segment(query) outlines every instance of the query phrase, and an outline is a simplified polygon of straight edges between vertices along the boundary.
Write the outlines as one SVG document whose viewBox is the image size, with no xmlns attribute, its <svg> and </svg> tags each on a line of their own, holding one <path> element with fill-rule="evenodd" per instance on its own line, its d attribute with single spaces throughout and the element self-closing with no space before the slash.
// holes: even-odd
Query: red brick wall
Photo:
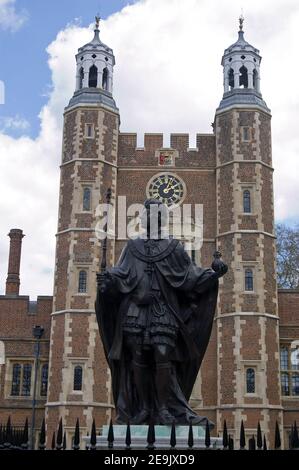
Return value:
<svg viewBox="0 0 299 470">
<path fill-rule="evenodd" d="M 18 359 L 22 359 L 30 361 L 33 365 L 34 359 L 34 340 L 32 331 L 34 326 L 38 325 L 44 327 L 44 332 L 41 343 L 40 358 L 41 362 L 48 362 L 49 358 L 49 351 L 50 329 L 52 306 L 52 297 L 38 297 L 37 302 L 37 309 L 36 313 L 29 313 L 29 297 L 23 296 L 14 298 L 10 298 L 5 296 L 0 296 L 0 341 L 3 341 L 5 345 L 5 356 L 6 364 L 0 367 L 0 423 L 6 423 L 8 416 L 11 416 L 14 425 L 23 425 L 27 417 L 30 425 L 32 405 L 32 397 L 20 397 L 14 398 L 5 395 L 6 392 L 10 393 L 5 385 L 6 368 L 9 360 Z M 36 425 L 37 429 L 40 428 L 44 414 L 46 398 L 42 398 L 38 396 L 37 404 Z M 33 393 L 33 386 L 30 391 Z"/>
</svg>

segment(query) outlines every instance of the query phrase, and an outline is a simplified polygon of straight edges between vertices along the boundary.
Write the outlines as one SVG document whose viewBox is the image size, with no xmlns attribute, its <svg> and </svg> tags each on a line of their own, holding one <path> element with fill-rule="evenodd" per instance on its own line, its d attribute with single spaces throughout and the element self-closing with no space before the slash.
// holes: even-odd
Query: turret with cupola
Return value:
<svg viewBox="0 0 299 470">
<path fill-rule="evenodd" d="M 100 17 L 96 16 L 96 20 L 94 32 L 94 37 L 92 41 L 79 48 L 76 57 L 76 90 L 69 104 L 71 106 L 81 103 L 101 103 L 116 109 L 116 106 L 112 96 L 113 88 L 113 70 L 115 63 L 115 58 L 112 49 L 103 43 L 100 39 L 100 31 L 99 27 L 100 21 Z"/>
<path fill-rule="evenodd" d="M 243 30 L 244 18 L 242 15 L 239 19 L 239 25 L 238 40 L 224 51 L 221 63 L 223 67 L 224 81 L 224 93 L 223 98 L 220 104 L 220 109 L 236 104 L 248 104 L 259 105 L 267 111 L 269 111 L 262 97 L 260 86 L 260 70 L 261 60 L 260 51 L 245 40 Z"/>
</svg>

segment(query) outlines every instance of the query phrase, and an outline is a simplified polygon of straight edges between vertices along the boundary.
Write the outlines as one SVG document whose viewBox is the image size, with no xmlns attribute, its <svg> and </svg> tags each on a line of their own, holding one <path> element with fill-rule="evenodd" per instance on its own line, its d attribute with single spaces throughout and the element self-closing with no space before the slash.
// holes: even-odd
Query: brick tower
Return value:
<svg viewBox="0 0 299 470">
<path fill-rule="evenodd" d="M 61 416 L 66 433 L 69 448 L 78 416 L 83 434 L 90 430 L 93 417 L 98 424 L 108 421 L 111 410 L 111 398 L 108 371 L 99 337 L 94 310 L 96 273 L 99 269 L 100 246 L 95 236 L 95 214 L 98 203 L 103 201 L 107 188 L 112 187 L 112 202 L 115 197 L 119 123 L 119 113 L 112 96 L 114 58 L 113 51 L 100 41 L 99 34 L 99 21 L 97 17 L 93 40 L 79 49 L 76 59 L 77 68 L 75 93 L 65 109 L 59 207 L 59 211 L 51 336 L 51 344 L 48 399 L 46 409 L 47 435 L 50 440 Z M 113 247 L 111 243 L 109 257 L 112 256 Z"/>
<path fill-rule="evenodd" d="M 217 245 L 231 268 L 220 287 L 217 322 L 217 365 L 218 387 L 217 421 L 218 429 L 222 429 L 225 418 L 230 432 L 238 438 L 242 419 L 248 432 L 254 432 L 258 419 L 273 449 L 275 423 L 277 419 L 282 431 L 282 413 L 279 380 L 279 343 L 275 257 L 271 143 L 271 114 L 262 98 L 260 90 L 260 68 L 261 58 L 258 50 L 244 40 L 243 19 L 241 17 L 238 41 L 225 50 L 222 62 L 224 69 L 224 95 L 216 114 L 215 122 L 217 163 L 216 172 L 217 202 Z"/>
</svg>

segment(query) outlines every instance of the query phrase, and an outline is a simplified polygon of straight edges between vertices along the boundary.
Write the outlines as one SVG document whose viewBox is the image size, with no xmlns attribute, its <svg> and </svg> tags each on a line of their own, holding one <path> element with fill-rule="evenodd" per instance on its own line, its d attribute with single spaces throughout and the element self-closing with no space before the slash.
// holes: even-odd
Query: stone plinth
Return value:
<svg viewBox="0 0 299 470">
<path fill-rule="evenodd" d="M 148 425 L 130 425 L 131 435 L 131 448 L 138 450 L 147 449 L 147 445 Z M 157 426 L 155 428 L 155 443 L 154 445 L 156 449 L 170 449 L 171 426 Z M 125 441 L 126 439 L 127 426 L 123 425 L 113 425 L 114 435 L 114 439 L 113 448 L 119 450 L 125 449 L 126 445 Z M 189 426 L 176 426 L 176 449 L 188 449 L 188 442 Z M 193 426 L 194 449 L 205 449 L 205 429 L 200 426 Z M 103 426 L 100 436 L 97 437 L 97 449 L 107 449 L 108 445 L 107 437 L 108 437 L 109 426 Z M 222 439 L 211 437 L 211 448 L 222 448 Z M 84 440 L 88 446 L 90 437 L 89 438 L 85 436 Z"/>
</svg>

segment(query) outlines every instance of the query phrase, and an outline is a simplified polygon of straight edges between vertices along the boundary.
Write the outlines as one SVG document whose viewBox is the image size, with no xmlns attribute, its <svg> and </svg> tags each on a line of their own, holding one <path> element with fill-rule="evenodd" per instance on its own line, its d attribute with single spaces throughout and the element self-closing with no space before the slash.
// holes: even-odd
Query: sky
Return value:
<svg viewBox="0 0 299 470">
<path fill-rule="evenodd" d="M 196 133 L 210 132 L 215 112 L 223 93 L 223 81 L 221 59 L 224 49 L 237 40 L 238 18 L 242 9 L 245 17 L 245 39 L 259 49 L 263 58 L 261 70 L 261 88 L 263 96 L 273 115 L 272 126 L 276 221 L 293 225 L 299 219 L 298 188 L 299 162 L 299 135 L 298 130 L 299 90 L 297 79 L 299 72 L 298 47 L 299 4 L 298 0 L 227 0 L 142 0 L 138 1 L 106 0 L 0 0 L 0 273 L 0 294 L 4 294 L 9 244 L 8 233 L 11 227 L 24 229 L 21 271 L 21 295 L 52 295 L 58 206 L 59 168 L 61 156 L 63 110 L 74 92 L 75 82 L 75 56 L 77 49 L 93 37 L 94 16 L 99 12 L 102 18 L 100 35 L 103 42 L 113 48 L 116 59 L 114 78 L 114 97 L 121 112 L 121 132 L 138 132 L 138 145 L 143 146 L 143 132 L 164 132 L 164 145 L 169 144 L 169 132 L 190 132 L 190 146 L 194 146 Z M 5 97 L 1 96 L 2 84 L 5 89 Z"/>
</svg>

